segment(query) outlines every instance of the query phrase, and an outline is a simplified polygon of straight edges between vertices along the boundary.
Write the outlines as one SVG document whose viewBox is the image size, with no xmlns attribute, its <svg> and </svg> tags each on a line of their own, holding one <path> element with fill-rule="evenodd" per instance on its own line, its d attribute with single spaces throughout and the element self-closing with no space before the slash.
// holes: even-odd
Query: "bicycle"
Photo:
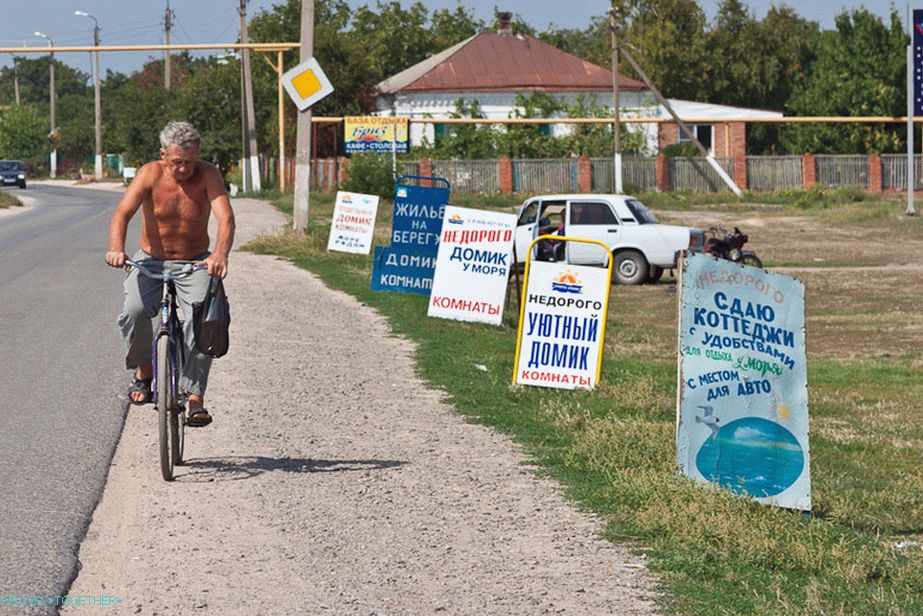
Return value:
<svg viewBox="0 0 923 616">
<path fill-rule="evenodd" d="M 184 431 L 186 422 L 184 398 L 179 390 L 179 378 L 183 371 L 185 352 L 182 324 L 177 315 L 176 292 L 174 280 L 185 278 L 202 269 L 206 269 L 205 265 L 196 266 L 191 262 L 186 264 L 180 272 L 173 274 L 156 274 L 147 269 L 143 264 L 127 259 L 125 264 L 136 268 L 142 274 L 150 278 L 163 281 L 163 294 L 160 306 L 160 327 L 152 341 L 153 399 L 159 415 L 159 444 L 161 473 L 165 481 L 172 481 L 174 467 L 183 465 Z"/>
</svg>

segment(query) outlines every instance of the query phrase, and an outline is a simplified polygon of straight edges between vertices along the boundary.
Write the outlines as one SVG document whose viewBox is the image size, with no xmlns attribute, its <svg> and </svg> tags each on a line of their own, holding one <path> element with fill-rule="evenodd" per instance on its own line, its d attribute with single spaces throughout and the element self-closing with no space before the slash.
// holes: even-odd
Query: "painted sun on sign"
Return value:
<svg viewBox="0 0 923 616">
<path fill-rule="evenodd" d="M 576 273 L 571 270 L 565 270 L 553 279 L 551 286 L 552 286 L 552 290 L 565 293 L 571 293 L 578 294 L 582 293 L 582 287 Z"/>
</svg>

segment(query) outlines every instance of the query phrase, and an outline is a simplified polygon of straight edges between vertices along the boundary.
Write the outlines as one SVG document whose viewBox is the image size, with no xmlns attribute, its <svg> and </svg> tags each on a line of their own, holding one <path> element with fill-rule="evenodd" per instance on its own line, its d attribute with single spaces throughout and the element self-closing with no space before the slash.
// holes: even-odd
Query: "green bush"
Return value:
<svg viewBox="0 0 923 616">
<path fill-rule="evenodd" d="M 390 156 L 375 154 L 364 154 L 351 156 L 348 171 L 348 179 L 344 185 L 346 191 L 377 195 L 383 198 L 390 198 L 394 196 L 395 182 L 392 173 L 392 162 Z"/>
<path fill-rule="evenodd" d="M 700 157 L 701 154 L 697 147 L 691 142 L 687 142 L 685 143 L 678 143 L 669 145 L 663 148 L 662 152 L 664 156 L 671 157 Z"/>
</svg>

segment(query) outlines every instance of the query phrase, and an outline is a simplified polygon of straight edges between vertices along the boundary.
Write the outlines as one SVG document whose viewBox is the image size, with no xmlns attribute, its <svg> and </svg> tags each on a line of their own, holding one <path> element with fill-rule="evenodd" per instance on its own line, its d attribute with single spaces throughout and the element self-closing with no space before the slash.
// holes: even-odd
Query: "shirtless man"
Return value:
<svg viewBox="0 0 923 616">
<path fill-rule="evenodd" d="M 132 258 L 156 273 L 178 272 L 189 261 L 208 266 L 175 284 L 180 305 L 185 316 L 184 331 L 187 358 L 179 388 L 187 394 L 189 409 L 187 425 L 197 427 L 208 425 L 213 420 L 204 407 L 204 397 L 211 359 L 196 350 L 193 339 L 192 304 L 204 300 L 210 276 L 226 277 L 228 270 L 228 255 L 232 245 L 235 228 L 234 216 L 220 172 L 212 165 L 198 160 L 202 137 L 188 122 L 170 122 L 160 134 L 161 159 L 143 165 L 129 186 L 110 219 L 107 264 L 115 268 L 125 268 L 125 244 L 127 225 L 140 207 L 142 212 L 141 249 Z M 124 282 L 124 306 L 118 321 L 127 348 L 126 367 L 135 371 L 128 395 L 135 405 L 151 402 L 152 355 L 151 350 L 153 332 L 151 320 L 157 313 L 162 295 L 162 282 L 141 276 L 136 269 L 131 269 Z M 219 224 L 214 252 L 209 252 L 208 221 L 212 212 Z"/>
</svg>

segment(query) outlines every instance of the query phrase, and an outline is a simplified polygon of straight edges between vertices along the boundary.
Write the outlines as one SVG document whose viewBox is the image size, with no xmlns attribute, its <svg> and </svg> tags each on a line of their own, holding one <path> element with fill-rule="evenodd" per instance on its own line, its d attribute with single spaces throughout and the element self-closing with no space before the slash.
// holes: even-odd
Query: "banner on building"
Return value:
<svg viewBox="0 0 923 616">
<path fill-rule="evenodd" d="M 501 324 L 505 300 L 516 220 L 516 215 L 450 206 L 446 206 L 427 316 L 467 321 L 483 322 L 497 325 Z"/>
<path fill-rule="evenodd" d="M 344 121 L 345 128 L 344 133 L 345 151 L 349 153 L 356 152 L 390 152 L 405 153 L 409 152 L 408 129 L 408 119 L 404 117 L 387 116 L 383 117 L 373 116 L 345 116 Z"/>
<path fill-rule="evenodd" d="M 390 247 L 375 247 L 371 285 L 371 290 L 415 293 L 429 295 L 431 291 L 442 222 L 450 193 L 450 185 L 447 179 L 435 177 L 400 176 L 395 187 L 394 211 Z M 426 181 L 437 186 L 415 186 L 402 183 L 402 181 Z"/>
<path fill-rule="evenodd" d="M 328 243 L 327 250 L 361 254 L 366 254 L 370 253 L 379 199 L 378 195 L 370 195 L 340 191 L 337 194 Z"/>
<path fill-rule="evenodd" d="M 530 244 L 527 261 L 513 378 L 514 383 L 563 389 L 594 388 L 599 380 L 611 279 L 611 258 L 607 268 L 574 265 L 563 262 L 532 261 L 532 248 Z M 609 249 L 603 243 L 592 240 L 555 236 L 554 240 L 598 244 L 609 254 Z M 533 243 L 549 236 L 540 236 Z"/>
<path fill-rule="evenodd" d="M 684 258 L 680 299 L 679 334 L 677 462 L 683 473 L 696 480 L 712 483 L 767 504 L 801 510 L 811 510 L 811 495 L 808 432 L 808 408 L 804 325 L 804 285 L 793 278 L 697 253 Z"/>
</svg>

